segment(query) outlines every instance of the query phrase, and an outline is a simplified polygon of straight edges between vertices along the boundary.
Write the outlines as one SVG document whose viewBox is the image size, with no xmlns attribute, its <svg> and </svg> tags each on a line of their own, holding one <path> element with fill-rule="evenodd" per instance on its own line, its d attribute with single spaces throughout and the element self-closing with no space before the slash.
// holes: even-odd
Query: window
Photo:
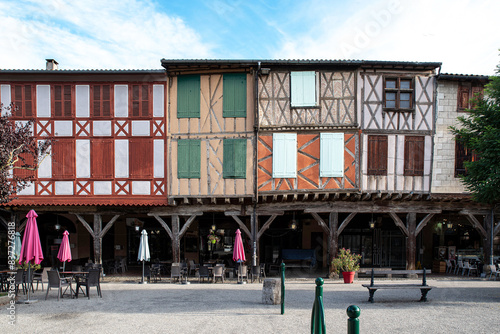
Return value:
<svg viewBox="0 0 500 334">
<path fill-rule="evenodd" d="M 409 78 L 396 78 L 384 78 L 384 109 L 397 110 L 413 110 L 413 101 L 414 95 L 413 86 L 413 79 Z"/>
<path fill-rule="evenodd" d="M 100 179 L 111 178 L 113 177 L 114 167 L 114 148 L 112 139 L 95 139 L 91 141 L 91 174 L 92 178 Z"/>
<path fill-rule="evenodd" d="M 223 74 L 223 117 L 246 117 L 247 90 L 246 73 L 236 73 L 232 74 Z"/>
<path fill-rule="evenodd" d="M 111 99 L 112 93 L 112 86 L 108 84 L 103 85 L 93 85 L 92 88 L 93 90 L 92 95 L 93 117 L 111 117 L 111 107 L 112 103 Z"/>
<path fill-rule="evenodd" d="M 368 148 L 367 175 L 386 175 L 387 173 L 388 144 L 387 136 L 379 135 L 368 135 Z"/>
<path fill-rule="evenodd" d="M 297 171 L 297 135 L 294 133 L 275 133 L 273 136 L 273 178 L 295 178 Z"/>
<path fill-rule="evenodd" d="M 467 175 L 467 171 L 464 165 L 464 162 L 469 162 L 478 160 L 476 154 L 469 149 L 464 146 L 464 144 L 456 140 L 455 145 L 455 177 L 458 177 L 462 175 Z"/>
<path fill-rule="evenodd" d="M 75 177 L 75 144 L 73 140 L 64 140 L 60 139 L 53 143 L 51 150 L 52 152 L 52 168 L 53 178 L 58 179 L 71 179 Z"/>
<path fill-rule="evenodd" d="M 344 133 L 320 133 L 320 177 L 342 177 L 344 169 Z"/>
<path fill-rule="evenodd" d="M 404 155 L 405 159 L 404 164 L 404 176 L 423 176 L 424 172 L 424 156 L 425 138 L 422 136 L 405 136 L 405 150 Z"/>
<path fill-rule="evenodd" d="M 25 84 L 27 85 L 12 85 L 12 100 L 14 107 L 11 114 L 15 117 L 34 117 L 34 108 L 35 104 L 34 100 L 35 94 L 35 85 Z"/>
<path fill-rule="evenodd" d="M 200 118 L 200 75 L 187 75 L 185 76 L 178 76 L 177 81 L 177 118 Z"/>
<path fill-rule="evenodd" d="M 129 139 L 129 157 L 130 163 L 129 170 L 129 174 L 131 178 L 153 178 L 153 141 L 150 139 Z"/>
<path fill-rule="evenodd" d="M 312 107 L 317 105 L 316 100 L 316 76 L 314 71 L 304 71 L 300 72 L 291 72 L 291 107 Z"/>
<path fill-rule="evenodd" d="M 178 149 L 177 156 L 177 160 L 178 178 L 200 178 L 201 152 L 201 140 L 194 140 L 186 139 L 184 140 L 179 140 L 177 148 Z"/>
<path fill-rule="evenodd" d="M 223 143 L 223 178 L 236 179 L 246 178 L 246 170 L 247 140 L 245 139 L 225 139 Z"/>
<path fill-rule="evenodd" d="M 460 83 L 458 89 L 458 98 L 457 105 L 458 111 L 464 111 L 467 109 L 473 109 L 474 107 L 473 103 L 471 103 L 470 99 L 476 98 L 477 94 L 481 99 L 483 95 L 483 86 L 472 85 L 467 83 Z"/>
<path fill-rule="evenodd" d="M 72 117 L 72 98 L 73 90 L 71 85 L 66 84 L 66 85 L 61 84 L 59 85 L 53 85 L 52 90 L 53 94 L 52 95 L 54 105 L 53 110 L 53 117 Z"/>
<path fill-rule="evenodd" d="M 132 117 L 149 117 L 150 94 L 151 95 L 149 90 L 150 86 L 146 84 L 133 84 L 129 86 L 132 112 Z"/>
</svg>

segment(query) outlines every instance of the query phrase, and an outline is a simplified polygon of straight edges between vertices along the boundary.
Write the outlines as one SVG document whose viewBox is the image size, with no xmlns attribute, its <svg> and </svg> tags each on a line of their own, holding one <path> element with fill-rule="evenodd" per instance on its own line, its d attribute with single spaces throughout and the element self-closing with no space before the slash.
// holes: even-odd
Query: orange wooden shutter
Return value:
<svg viewBox="0 0 500 334">
<path fill-rule="evenodd" d="M 129 158 L 130 164 L 129 168 L 130 178 L 152 178 L 153 174 L 153 141 L 150 139 L 131 139 L 129 142 Z"/>
<path fill-rule="evenodd" d="M 54 179 L 61 178 L 66 179 L 75 177 L 75 144 L 73 140 L 58 140 L 52 144 L 52 156 L 53 167 L 52 169 Z"/>
<path fill-rule="evenodd" d="M 91 143 L 91 174 L 93 178 L 112 178 L 114 174 L 114 147 L 112 139 L 94 139 Z"/>
</svg>

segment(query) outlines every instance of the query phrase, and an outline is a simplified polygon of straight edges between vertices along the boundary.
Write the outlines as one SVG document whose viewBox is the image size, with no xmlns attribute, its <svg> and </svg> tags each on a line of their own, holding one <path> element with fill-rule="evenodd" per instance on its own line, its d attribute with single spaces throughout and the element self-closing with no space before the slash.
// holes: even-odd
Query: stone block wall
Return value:
<svg viewBox="0 0 500 334">
<path fill-rule="evenodd" d="M 439 80 L 438 85 L 436 131 L 434 138 L 434 156 L 433 163 L 431 193 L 464 193 L 466 190 L 459 178 L 455 178 L 455 142 L 453 134 L 450 131 L 448 127 L 458 125 L 457 119 L 462 113 L 457 112 L 457 102 L 458 82 Z"/>
</svg>

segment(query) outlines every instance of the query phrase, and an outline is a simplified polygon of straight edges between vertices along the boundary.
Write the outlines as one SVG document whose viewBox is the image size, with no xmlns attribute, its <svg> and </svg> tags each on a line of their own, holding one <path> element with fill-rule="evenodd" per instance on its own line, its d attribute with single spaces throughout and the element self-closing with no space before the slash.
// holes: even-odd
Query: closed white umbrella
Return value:
<svg viewBox="0 0 500 334">
<path fill-rule="evenodd" d="M 137 260 L 143 262 L 143 268 L 142 275 L 141 284 L 144 284 L 144 262 L 146 261 L 150 261 L 150 253 L 149 248 L 147 231 L 143 229 L 141 233 L 140 243 L 139 248 L 138 256 Z"/>
</svg>

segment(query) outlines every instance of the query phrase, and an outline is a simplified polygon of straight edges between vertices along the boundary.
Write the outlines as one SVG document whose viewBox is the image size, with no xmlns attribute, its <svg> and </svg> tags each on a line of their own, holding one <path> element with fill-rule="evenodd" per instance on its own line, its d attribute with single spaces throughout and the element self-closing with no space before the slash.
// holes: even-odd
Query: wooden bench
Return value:
<svg viewBox="0 0 500 334">
<path fill-rule="evenodd" d="M 391 274 L 406 275 L 415 275 L 422 274 L 422 284 L 374 284 L 374 276 L 375 272 L 373 269 L 371 276 L 371 284 L 363 284 L 362 286 L 367 288 L 369 292 L 369 297 L 368 301 L 372 303 L 374 302 L 373 296 L 376 290 L 383 289 L 420 289 L 421 293 L 420 301 L 427 302 L 427 294 L 433 287 L 427 285 L 426 280 L 426 273 L 430 273 L 432 271 L 428 271 L 424 268 L 423 270 L 393 270 L 386 272 Z M 383 275 L 384 271 L 379 271 L 378 273 Z"/>
<path fill-rule="evenodd" d="M 379 267 L 375 268 L 362 268 L 358 271 L 358 275 L 361 274 L 371 275 L 372 271 L 373 271 L 375 276 L 384 276 L 390 278 L 392 277 L 392 268 L 382 268 Z"/>
</svg>

